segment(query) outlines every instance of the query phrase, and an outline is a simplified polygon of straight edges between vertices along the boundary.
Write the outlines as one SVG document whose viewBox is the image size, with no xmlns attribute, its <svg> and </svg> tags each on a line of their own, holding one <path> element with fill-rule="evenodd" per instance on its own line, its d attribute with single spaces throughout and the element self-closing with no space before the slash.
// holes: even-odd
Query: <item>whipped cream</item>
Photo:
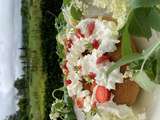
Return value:
<svg viewBox="0 0 160 120">
<path fill-rule="evenodd" d="M 118 34 L 112 31 L 111 26 L 112 25 L 107 22 L 102 20 L 89 18 L 87 19 L 81 20 L 79 24 L 75 27 L 75 32 L 68 32 L 66 36 L 70 41 L 70 47 L 65 46 L 67 50 L 66 55 L 66 60 L 67 62 L 66 66 L 68 70 L 68 74 L 66 77 L 67 80 L 71 80 L 72 82 L 71 84 L 67 85 L 69 96 L 73 97 L 74 96 L 79 97 L 81 96 L 84 100 L 83 99 L 84 108 L 83 106 L 83 111 L 88 112 L 91 108 L 91 107 L 95 100 L 95 92 L 97 87 L 95 86 L 103 86 L 107 88 L 108 90 L 115 89 L 115 84 L 118 83 L 122 83 L 123 81 L 123 77 L 121 73 L 119 68 L 115 69 L 107 78 L 106 73 L 106 72 L 109 68 L 115 62 L 113 62 L 108 59 L 107 61 L 107 55 L 105 56 L 107 53 L 116 51 L 117 49 L 116 44 L 119 43 L 118 36 Z M 87 84 L 87 82 L 91 82 L 95 81 L 94 92 L 94 93 L 82 95 L 80 94 L 84 93 L 84 80 Z M 90 72 L 94 75 L 95 75 L 93 79 L 89 78 L 89 77 Z M 93 43 L 96 39 L 96 46 L 94 49 Z M 100 63 L 98 63 L 97 64 L 98 58 Z M 87 51 L 86 55 L 84 53 Z M 104 54 L 105 57 L 103 57 Z"/>
</svg>

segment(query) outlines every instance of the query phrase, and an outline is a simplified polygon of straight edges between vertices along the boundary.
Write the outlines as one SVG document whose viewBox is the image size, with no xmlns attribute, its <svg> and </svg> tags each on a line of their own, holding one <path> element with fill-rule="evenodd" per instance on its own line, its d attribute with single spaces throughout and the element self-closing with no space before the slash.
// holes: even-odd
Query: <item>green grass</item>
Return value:
<svg viewBox="0 0 160 120">
<path fill-rule="evenodd" d="M 19 89 L 26 81 L 27 87 L 23 89 L 25 91 L 22 95 L 24 96 L 22 97 L 19 103 L 20 109 L 18 113 L 19 119 L 20 120 L 49 120 L 49 115 L 51 107 L 53 100 L 52 93 L 54 89 L 58 88 L 63 85 L 62 72 L 59 66 L 58 59 L 58 57 L 56 53 L 56 41 L 55 37 L 57 33 L 56 29 L 54 27 L 54 19 L 56 18 L 47 12 L 48 11 L 57 15 L 60 11 L 62 0 L 22 0 L 22 4 L 23 32 L 23 50 L 24 54 L 22 58 L 24 63 L 23 69 L 24 71 L 24 75 L 22 80 L 17 82 L 20 83 Z M 59 94 L 60 97 L 63 94 Z"/>
<path fill-rule="evenodd" d="M 29 60 L 31 64 L 29 71 L 30 78 L 29 87 L 29 91 L 30 107 L 29 120 L 44 120 L 45 116 L 45 110 L 44 105 L 45 97 L 44 99 L 45 93 L 45 87 L 46 75 L 43 71 L 43 67 L 42 69 L 43 63 L 42 59 L 41 42 L 42 42 L 41 35 L 41 31 L 40 27 L 41 23 L 41 13 L 40 4 L 41 0 L 31 0 L 29 6 L 29 16 L 30 14 L 29 23 L 29 31 L 28 48 L 28 52 Z"/>
</svg>

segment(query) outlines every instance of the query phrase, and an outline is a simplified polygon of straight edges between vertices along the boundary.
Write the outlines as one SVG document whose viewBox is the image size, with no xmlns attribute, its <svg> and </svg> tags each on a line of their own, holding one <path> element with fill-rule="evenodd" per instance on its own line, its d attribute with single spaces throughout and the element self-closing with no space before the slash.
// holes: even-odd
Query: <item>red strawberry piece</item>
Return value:
<svg viewBox="0 0 160 120">
<path fill-rule="evenodd" d="M 89 22 L 91 23 L 87 24 L 87 29 L 89 37 L 91 35 L 92 35 L 95 28 L 95 22 L 93 21 L 94 22 Z"/>
<path fill-rule="evenodd" d="M 105 62 L 109 60 L 109 56 L 106 54 L 104 54 L 98 58 L 97 59 L 96 64 L 100 64 Z"/>
<path fill-rule="evenodd" d="M 69 71 L 67 67 L 67 61 L 65 61 L 63 67 L 63 73 L 67 76 L 69 72 Z"/>
<path fill-rule="evenodd" d="M 70 80 L 65 80 L 65 85 L 67 85 L 67 86 L 71 84 L 73 82 Z"/>
<path fill-rule="evenodd" d="M 88 75 L 90 79 L 95 79 L 96 75 L 96 74 L 92 72 L 91 71 Z"/>
<path fill-rule="evenodd" d="M 90 91 L 90 87 L 91 85 L 86 82 L 83 83 L 83 88 L 86 90 Z"/>
<path fill-rule="evenodd" d="M 111 93 L 106 87 L 102 86 L 98 86 L 96 92 L 96 99 L 99 103 L 103 103 L 110 100 L 111 96 Z"/>
<path fill-rule="evenodd" d="M 86 90 L 90 91 L 92 93 L 94 88 L 97 84 L 96 85 L 95 79 L 92 84 L 90 84 L 86 82 L 83 83 L 83 88 Z"/>
<path fill-rule="evenodd" d="M 63 69 L 63 71 L 64 75 L 68 76 L 69 71 L 67 70 L 69 69 Z"/>
<path fill-rule="evenodd" d="M 83 108 L 84 104 L 84 98 L 80 97 L 78 97 L 78 99 L 77 97 L 75 101 L 78 108 Z"/>
<path fill-rule="evenodd" d="M 92 109 L 95 109 L 97 105 L 97 101 L 94 101 L 92 104 Z"/>
<path fill-rule="evenodd" d="M 81 29 L 76 29 L 76 34 L 77 38 L 80 38 L 78 39 L 83 38 L 84 38 L 84 34 L 81 33 Z"/>
<path fill-rule="evenodd" d="M 93 92 L 93 90 L 95 87 L 97 85 L 95 80 L 94 80 L 90 87 L 90 91 Z"/>
<path fill-rule="evenodd" d="M 71 48 L 73 44 L 72 39 L 68 39 L 67 38 L 66 43 L 67 48 Z"/>
<path fill-rule="evenodd" d="M 92 45 L 93 48 L 98 49 L 99 45 L 99 41 L 97 40 L 93 40 Z"/>
</svg>

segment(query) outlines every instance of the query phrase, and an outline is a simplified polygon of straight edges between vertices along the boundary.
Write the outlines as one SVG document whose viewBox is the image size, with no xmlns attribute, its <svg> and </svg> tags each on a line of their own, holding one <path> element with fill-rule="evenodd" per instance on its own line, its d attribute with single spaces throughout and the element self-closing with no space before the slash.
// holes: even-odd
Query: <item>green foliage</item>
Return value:
<svg viewBox="0 0 160 120">
<path fill-rule="evenodd" d="M 132 9 L 129 15 L 128 20 L 126 24 L 126 27 L 128 24 L 128 30 L 130 34 L 135 35 L 141 37 L 145 37 L 149 39 L 152 35 L 151 29 L 153 28 L 154 29 L 158 31 L 160 31 L 160 10 L 154 5 L 156 5 L 160 4 L 160 0 L 132 0 L 131 4 L 132 8 Z"/>
<path fill-rule="evenodd" d="M 73 103 L 72 99 L 68 96 L 67 89 L 65 87 L 61 87 L 63 88 L 55 89 L 53 93 L 53 98 L 55 99 L 52 105 L 51 110 L 50 116 L 51 120 L 57 120 L 59 118 L 62 120 L 76 120 L 76 117 L 74 113 L 73 107 Z M 64 95 L 62 99 L 56 98 L 55 96 L 55 92 L 58 92 L 56 91 L 60 91 L 64 92 Z"/>
<path fill-rule="evenodd" d="M 142 88 L 146 91 L 151 92 L 153 91 L 156 86 L 157 85 L 153 82 L 151 80 L 148 76 L 144 71 L 139 71 L 141 72 L 136 73 L 134 77 L 135 82 Z"/>
<path fill-rule="evenodd" d="M 158 8 L 154 8 L 150 10 L 150 13 L 148 17 L 148 22 L 150 26 L 154 29 L 158 31 L 160 31 L 160 21 L 159 23 L 160 19 L 160 10 Z"/>
<path fill-rule="evenodd" d="M 66 25 L 66 21 L 65 21 L 63 13 L 62 12 L 58 15 L 59 16 L 55 18 L 55 26 L 58 32 L 64 31 L 63 30 Z"/>
<path fill-rule="evenodd" d="M 139 64 L 141 65 L 140 70 L 142 71 L 144 68 L 144 66 L 146 62 L 151 56 L 153 53 L 154 52 L 159 48 L 160 48 L 160 40 L 157 44 L 157 42 L 150 47 L 145 50 L 140 54 L 136 53 L 129 55 L 123 57 L 109 68 L 107 72 L 107 76 L 108 75 L 115 69 L 123 65 L 128 64 L 135 61 L 142 60 L 143 60 L 143 63 Z"/>
<path fill-rule="evenodd" d="M 43 54 L 44 60 L 44 65 L 46 69 L 44 70 L 46 71 L 48 75 L 47 82 L 46 81 L 47 88 L 50 88 L 50 90 L 46 90 L 47 93 L 45 98 L 48 103 L 46 103 L 46 113 L 47 115 L 50 110 L 50 106 L 52 105 L 52 107 L 50 117 L 59 119 L 72 120 L 76 120 L 76 119 L 73 108 L 73 103 L 70 97 L 69 97 L 66 89 L 64 90 L 64 94 L 61 94 L 59 91 L 57 95 L 56 93 L 57 98 L 55 100 L 52 98 L 51 100 L 51 95 L 52 91 L 64 85 L 63 84 L 62 72 L 60 68 L 59 63 L 63 59 L 65 55 L 64 50 L 64 46 L 59 43 L 56 39 L 55 37 L 58 30 L 60 37 L 63 30 L 66 25 L 62 11 L 59 15 L 57 14 L 61 11 L 60 10 L 61 7 L 56 6 L 55 4 L 50 8 L 46 6 L 43 8 L 43 11 L 46 11 L 48 9 L 58 16 L 58 17 L 55 18 L 55 21 L 54 20 L 51 16 L 47 16 L 44 12 L 43 15 L 43 22 L 42 30 L 44 30 L 44 32 L 42 32 L 42 36 L 45 41 L 41 44 L 43 44 L 43 50 L 44 56 Z M 56 9 L 59 10 L 59 12 L 53 11 Z M 46 4 L 49 2 L 43 2 Z M 64 98 L 62 99 L 57 99 L 59 98 Z M 62 107 L 57 107 L 57 106 L 61 106 Z M 58 0 L 57 3 L 59 3 Z M 55 6 L 55 8 L 52 7 Z M 55 27 L 54 25 L 55 23 Z M 56 26 L 56 30 L 55 28 Z"/>
<path fill-rule="evenodd" d="M 128 24 L 129 24 L 129 28 L 128 26 L 130 34 L 142 37 L 142 36 L 148 38 L 150 38 L 152 34 L 151 31 L 151 27 L 149 22 L 148 24 L 148 20 L 151 8 L 140 8 L 133 10 L 130 15 L 129 18 L 130 20 Z"/>
<path fill-rule="evenodd" d="M 76 9 L 73 5 L 71 8 L 71 14 L 73 18 L 73 19 L 78 20 L 80 20 L 82 16 L 82 12 L 77 8 Z"/>
<path fill-rule="evenodd" d="M 65 114 L 67 110 L 66 111 L 64 101 L 56 99 L 54 103 L 52 104 L 50 118 L 53 120 L 58 119 L 60 116 L 60 118 L 64 118 L 64 115 L 60 113 L 64 113 Z"/>
<path fill-rule="evenodd" d="M 63 0 L 63 5 L 65 6 L 70 5 L 70 4 L 72 0 Z"/>
<path fill-rule="evenodd" d="M 160 4 L 160 0 L 131 0 L 131 6 L 133 9 L 141 7 L 152 7 L 156 5 Z"/>
<path fill-rule="evenodd" d="M 56 45 L 57 51 L 58 52 L 56 52 L 59 57 L 59 61 L 60 63 L 65 56 L 64 50 L 64 46 L 57 41 L 57 47 Z"/>
<path fill-rule="evenodd" d="M 145 50 L 140 54 L 133 54 L 122 57 L 122 58 L 108 69 L 107 74 L 108 75 L 115 69 L 123 65 L 131 63 L 130 64 L 130 69 L 132 70 L 134 77 L 134 79 L 140 87 L 147 91 L 152 91 L 156 85 L 155 83 L 156 83 L 160 84 L 160 65 L 159 67 L 160 59 L 160 54 L 159 56 L 160 48 L 160 41 L 158 42 L 157 42 L 147 49 Z"/>
<path fill-rule="evenodd" d="M 76 120 L 76 119 L 73 113 L 71 113 L 69 105 L 68 107 L 63 100 L 60 100 L 56 99 L 52 105 L 50 116 L 51 120 L 57 120 L 59 118 L 63 120 Z"/>
<path fill-rule="evenodd" d="M 65 120 L 76 120 L 76 114 L 75 116 L 73 105 L 74 107 L 73 103 L 73 99 L 72 101 L 71 97 L 69 97 L 68 92 L 66 87 L 64 90 L 64 101 L 69 111 L 65 114 Z"/>
<path fill-rule="evenodd" d="M 17 112 L 14 114 L 9 116 L 5 119 L 3 120 L 19 120 L 18 112 Z"/>
<path fill-rule="evenodd" d="M 28 50 L 28 39 L 29 35 L 28 31 L 29 25 L 28 19 L 29 21 L 29 16 L 28 12 L 29 8 L 29 1 L 27 0 L 22 0 L 21 2 L 22 6 L 21 10 L 22 20 L 22 37 L 23 35 L 22 42 L 22 46 L 19 50 L 21 51 L 21 57 L 20 55 L 21 62 L 23 65 L 23 73 L 20 78 L 17 79 L 14 84 L 15 88 L 17 88 L 18 92 L 17 95 L 20 96 L 18 103 L 19 109 L 20 110 L 16 112 L 16 114 L 9 116 L 8 120 L 28 120 L 29 118 L 29 112 L 30 108 L 29 101 L 29 78 L 30 78 L 28 74 L 29 72 L 29 67 Z"/>
<path fill-rule="evenodd" d="M 156 60 L 152 55 L 146 62 L 146 64 L 143 69 L 144 71 L 149 77 L 150 78 L 153 80 L 155 79 L 156 73 L 155 71 L 156 67 Z M 141 66 L 143 62 L 143 60 L 138 60 L 140 61 L 135 61 L 130 64 L 130 68 L 135 71 L 139 71 L 141 68 Z"/>
<path fill-rule="evenodd" d="M 19 110 L 16 114 L 12 116 L 12 114 L 9 118 L 9 119 L 22 120 L 28 120 L 29 116 L 28 118 L 29 114 L 29 104 L 28 89 L 28 82 L 24 77 L 20 79 L 17 79 L 15 83 L 15 87 L 16 87 L 18 91 L 18 95 L 21 96 L 18 103 Z"/>
<path fill-rule="evenodd" d="M 122 56 L 127 56 L 132 54 L 132 48 L 131 44 L 130 35 L 128 31 L 128 24 L 124 29 L 122 36 L 122 42 L 121 40 L 122 48 Z"/>
<path fill-rule="evenodd" d="M 15 81 L 14 85 L 16 89 L 17 87 L 18 93 L 16 93 L 20 96 L 25 96 L 26 90 L 28 87 L 28 82 L 23 76 L 20 80 L 19 78 Z"/>
<path fill-rule="evenodd" d="M 143 68 L 143 70 L 152 81 L 154 81 L 154 82 L 159 84 L 160 82 L 160 77 L 159 79 L 160 75 L 160 65 L 159 67 L 160 63 L 159 65 L 160 61 L 160 51 L 159 49 L 155 51 L 154 52 L 148 59 L 147 59 L 145 64 Z M 141 61 L 135 61 L 130 64 L 130 68 L 134 70 L 135 71 L 139 71 L 141 69 L 143 62 L 143 60 L 139 60 Z"/>
<path fill-rule="evenodd" d="M 49 116 L 52 104 L 54 99 L 53 100 L 52 94 L 53 90 L 63 86 L 63 83 L 62 72 L 59 65 L 59 58 L 56 51 L 57 49 L 56 44 L 57 46 L 56 34 L 57 36 L 57 29 L 55 28 L 55 24 L 57 17 L 61 11 L 62 0 L 41 0 L 42 19 L 41 28 L 42 46 L 43 67 L 43 69 L 47 75 L 47 79 L 45 82 L 45 109 L 45 120 L 50 120 Z M 58 92 L 57 97 L 61 98 L 63 94 Z M 53 14 L 55 15 L 53 17 L 52 13 Z M 52 14 L 50 14 L 51 12 Z M 58 22 L 60 22 L 59 20 Z"/>
<path fill-rule="evenodd" d="M 153 64 L 153 67 L 156 68 L 156 78 L 155 78 L 155 82 L 160 84 L 160 48 L 156 52 L 155 54 L 156 54 L 155 57 L 156 58 L 156 63 Z M 155 67 L 156 66 L 156 67 Z"/>
<path fill-rule="evenodd" d="M 146 50 L 141 54 L 132 54 L 131 47 L 131 43 L 129 34 L 134 35 L 140 37 L 146 37 L 148 40 L 152 35 L 152 29 L 154 29 L 158 31 L 160 31 L 160 10 L 155 6 L 160 4 L 160 0 L 132 0 L 130 4 L 132 9 L 129 15 L 128 20 L 125 26 L 122 30 L 122 58 L 107 71 L 107 75 L 113 71 L 113 70 L 122 65 L 126 64 L 131 63 L 130 66 L 134 71 L 141 71 L 137 73 L 136 72 L 135 78 L 139 81 L 137 81 L 140 86 L 145 90 L 153 85 L 150 79 L 157 83 L 160 83 L 160 69 L 159 62 L 160 62 L 159 58 L 159 53 L 155 52 L 156 51 L 156 47 L 160 47 L 157 45 L 155 45 Z M 157 55 L 152 55 L 153 53 L 154 51 Z M 148 80 L 149 81 L 144 81 L 144 78 Z M 144 65 L 147 64 L 146 66 Z M 151 86 L 148 85 L 150 84 Z"/>
<path fill-rule="evenodd" d="M 118 68 L 123 65 L 130 63 L 134 61 L 141 60 L 143 59 L 143 55 L 135 53 L 134 54 L 128 55 L 123 57 L 114 64 L 108 69 L 106 73 L 107 75 L 108 76 L 111 72 L 117 68 Z"/>
<path fill-rule="evenodd" d="M 29 120 L 43 120 L 46 118 L 45 113 L 45 88 L 46 74 L 43 70 L 43 66 L 42 47 L 42 40 L 43 40 L 41 36 L 41 23 L 42 17 L 41 4 L 41 0 L 29 0 L 29 9 L 28 13 L 30 17 L 30 19 L 28 19 L 29 24 L 28 33 L 29 34 L 28 41 L 28 47 L 27 52 L 28 50 L 29 66 L 29 71 L 28 76 L 30 76 L 29 83 L 29 102 L 30 106 L 29 115 Z"/>
<path fill-rule="evenodd" d="M 132 54 L 131 43 L 130 39 L 130 35 L 134 35 L 140 37 L 146 37 L 148 40 L 152 35 L 152 29 L 156 29 L 154 30 L 160 31 L 160 10 L 155 6 L 159 4 L 160 4 L 160 0 L 132 0 L 130 4 L 132 8 L 128 18 L 128 20 L 126 24 L 122 30 L 122 56 L 126 56 Z"/>
<path fill-rule="evenodd" d="M 88 43 L 84 46 L 88 49 L 86 50 L 92 50 L 93 48 L 93 47 L 91 43 Z"/>
</svg>

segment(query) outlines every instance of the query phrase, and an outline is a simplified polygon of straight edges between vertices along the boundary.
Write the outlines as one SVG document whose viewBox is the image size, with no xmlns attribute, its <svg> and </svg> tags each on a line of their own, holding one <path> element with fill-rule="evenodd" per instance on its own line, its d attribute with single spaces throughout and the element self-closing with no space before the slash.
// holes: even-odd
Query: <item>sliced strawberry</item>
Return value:
<svg viewBox="0 0 160 120">
<path fill-rule="evenodd" d="M 91 85 L 86 82 L 83 83 L 83 88 L 86 90 L 90 91 L 90 87 Z"/>
<path fill-rule="evenodd" d="M 80 97 L 78 97 L 78 99 L 77 97 L 75 101 L 78 108 L 83 108 L 84 104 L 84 98 Z"/>
<path fill-rule="evenodd" d="M 67 59 L 65 62 L 64 60 L 64 69 L 68 69 L 67 66 L 67 61 L 68 63 Z"/>
<path fill-rule="evenodd" d="M 90 91 L 92 93 L 94 88 L 96 85 L 95 79 L 92 84 L 90 84 L 86 82 L 83 83 L 83 88 L 86 90 Z"/>
<path fill-rule="evenodd" d="M 65 61 L 62 69 L 65 76 L 66 75 L 67 76 L 69 72 L 69 71 L 67 67 L 67 61 Z"/>
<path fill-rule="evenodd" d="M 108 61 L 109 61 L 109 56 L 106 54 L 104 54 L 98 58 L 97 59 L 96 64 L 100 64 L 105 62 Z"/>
<path fill-rule="evenodd" d="M 97 84 L 95 80 L 94 80 L 90 87 L 90 91 L 93 92 L 93 90 Z"/>
<path fill-rule="evenodd" d="M 99 45 L 99 41 L 95 39 L 94 41 L 93 39 L 92 46 L 93 48 L 98 49 Z"/>
<path fill-rule="evenodd" d="M 66 43 L 67 48 L 71 48 L 73 44 L 72 39 L 68 39 L 67 38 Z"/>
<path fill-rule="evenodd" d="M 87 29 L 89 37 L 91 35 L 92 35 L 95 28 L 95 22 L 93 21 L 94 22 L 89 22 L 91 23 L 87 24 Z"/>
<path fill-rule="evenodd" d="M 84 34 L 82 34 L 81 29 L 76 29 L 76 34 L 77 38 L 80 38 L 78 39 L 83 38 L 84 38 Z"/>
<path fill-rule="evenodd" d="M 111 93 L 106 87 L 102 86 L 98 86 L 96 92 L 96 99 L 99 103 L 103 103 L 110 100 L 111 96 Z"/>
<path fill-rule="evenodd" d="M 91 71 L 88 75 L 90 79 L 95 79 L 96 75 L 96 74 L 92 72 Z"/>
<path fill-rule="evenodd" d="M 64 75 L 66 75 L 67 76 L 69 72 L 68 70 L 63 68 L 62 70 Z"/>
<path fill-rule="evenodd" d="M 71 84 L 73 82 L 70 80 L 65 80 L 65 85 L 67 86 Z"/>
<path fill-rule="evenodd" d="M 97 101 L 94 101 L 92 105 L 92 109 L 95 109 L 97 105 Z"/>
</svg>

